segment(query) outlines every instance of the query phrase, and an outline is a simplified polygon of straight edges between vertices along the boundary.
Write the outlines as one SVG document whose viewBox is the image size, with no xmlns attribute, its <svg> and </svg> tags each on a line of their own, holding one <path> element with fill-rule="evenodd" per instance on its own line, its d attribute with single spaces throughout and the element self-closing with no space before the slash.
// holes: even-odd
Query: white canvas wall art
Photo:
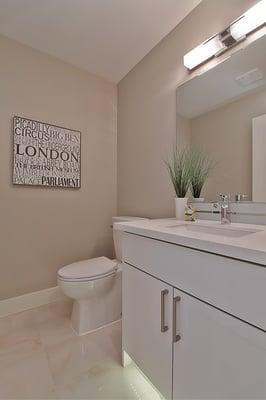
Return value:
<svg viewBox="0 0 266 400">
<path fill-rule="evenodd" d="M 81 132 L 58 126 L 21 117 L 15 116 L 13 119 L 14 160 L 13 167 L 13 184 L 20 185 L 31 185 L 49 187 L 76 188 L 80 188 L 81 182 Z"/>
</svg>

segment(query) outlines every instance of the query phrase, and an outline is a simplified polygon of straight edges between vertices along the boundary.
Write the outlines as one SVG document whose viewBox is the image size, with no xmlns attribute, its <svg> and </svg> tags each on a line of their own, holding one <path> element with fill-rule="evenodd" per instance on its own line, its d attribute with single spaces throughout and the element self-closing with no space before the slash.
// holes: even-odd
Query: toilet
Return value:
<svg viewBox="0 0 266 400">
<path fill-rule="evenodd" d="M 139 220 L 145 218 L 133 217 L 112 217 L 113 232 L 113 236 L 116 258 L 114 261 L 104 256 L 81 261 L 65 266 L 58 270 L 57 277 L 58 285 L 66 296 L 74 300 L 71 318 L 71 326 L 77 335 L 83 335 L 116 321 L 121 318 L 122 306 L 122 271 L 121 267 L 122 253 L 122 239 L 123 231 L 115 224 L 118 222 Z"/>
</svg>

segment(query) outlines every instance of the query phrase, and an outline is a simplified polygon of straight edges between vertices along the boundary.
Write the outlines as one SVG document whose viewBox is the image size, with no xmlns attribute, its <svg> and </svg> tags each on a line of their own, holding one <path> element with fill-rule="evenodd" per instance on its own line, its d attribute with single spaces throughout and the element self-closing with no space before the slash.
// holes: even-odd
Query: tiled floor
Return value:
<svg viewBox="0 0 266 400">
<path fill-rule="evenodd" d="M 69 320 L 70 304 L 65 302 L 42 307 L 0 319 L 0 399 L 118 399 L 159 400 L 159 396 L 144 379 L 132 364 L 126 368 L 121 368 L 121 323 L 119 322 L 90 334 L 80 337 L 76 336 L 71 329 Z"/>
</svg>

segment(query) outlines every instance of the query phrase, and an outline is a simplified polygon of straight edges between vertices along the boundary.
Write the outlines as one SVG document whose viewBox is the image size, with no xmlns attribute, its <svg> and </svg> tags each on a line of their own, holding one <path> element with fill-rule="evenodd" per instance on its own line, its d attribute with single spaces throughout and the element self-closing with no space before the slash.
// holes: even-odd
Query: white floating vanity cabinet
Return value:
<svg viewBox="0 0 266 400">
<path fill-rule="evenodd" d="M 263 266 L 257 265 L 132 234 L 125 233 L 123 248 L 123 349 L 166 399 L 266 399 L 266 271 Z"/>
</svg>

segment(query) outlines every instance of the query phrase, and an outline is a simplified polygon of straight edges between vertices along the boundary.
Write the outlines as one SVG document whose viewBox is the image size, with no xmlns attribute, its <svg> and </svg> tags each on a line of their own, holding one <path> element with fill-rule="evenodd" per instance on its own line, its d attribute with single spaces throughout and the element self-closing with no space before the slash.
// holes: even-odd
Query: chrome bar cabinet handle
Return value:
<svg viewBox="0 0 266 400">
<path fill-rule="evenodd" d="M 161 291 L 161 332 L 163 333 L 167 331 L 168 329 L 168 325 L 165 324 L 165 296 L 168 295 L 169 291 L 166 289 L 165 289 Z"/>
<path fill-rule="evenodd" d="M 180 335 L 176 333 L 177 329 L 177 318 L 176 314 L 177 308 L 177 303 L 180 302 L 181 298 L 180 296 L 175 296 L 173 300 L 173 341 L 174 343 L 179 341 L 181 338 L 181 336 Z"/>
</svg>

